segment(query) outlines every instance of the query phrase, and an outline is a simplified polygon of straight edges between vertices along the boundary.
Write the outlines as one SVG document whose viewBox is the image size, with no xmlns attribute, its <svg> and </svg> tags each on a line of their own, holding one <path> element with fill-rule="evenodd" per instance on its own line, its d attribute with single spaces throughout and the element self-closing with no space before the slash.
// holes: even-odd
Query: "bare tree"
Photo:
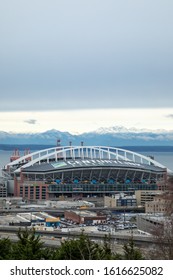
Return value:
<svg viewBox="0 0 173 280">
<path fill-rule="evenodd" d="M 173 260 L 173 175 L 169 175 L 167 182 L 167 190 L 160 196 L 161 198 L 161 202 L 164 208 L 164 214 L 162 218 L 153 225 L 152 232 L 153 238 L 154 248 L 150 254 L 152 259 L 154 259 Z"/>
<path fill-rule="evenodd" d="M 153 236 L 154 249 L 151 252 L 150 250 L 150 255 L 151 259 L 169 260 L 173 260 L 173 216 L 167 216 L 159 225 L 155 225 L 152 232 Z"/>
</svg>

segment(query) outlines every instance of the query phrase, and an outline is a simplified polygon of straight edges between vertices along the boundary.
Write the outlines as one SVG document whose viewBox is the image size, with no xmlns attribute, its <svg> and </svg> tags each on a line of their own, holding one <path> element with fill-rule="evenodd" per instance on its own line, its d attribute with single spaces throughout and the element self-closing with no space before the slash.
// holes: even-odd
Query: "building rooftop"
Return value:
<svg viewBox="0 0 173 280">
<path fill-rule="evenodd" d="M 97 213 L 93 211 L 94 212 L 90 211 L 85 210 L 87 211 L 80 210 L 82 211 L 74 210 L 67 210 L 68 212 L 72 212 L 80 216 L 90 217 L 88 216 L 93 217 L 98 216 L 98 214 Z M 105 216 L 105 215 L 106 214 L 102 215 Z"/>
<path fill-rule="evenodd" d="M 105 159 L 87 159 L 83 160 L 79 159 L 77 160 L 73 160 L 69 159 L 71 160 L 61 160 L 48 163 L 36 164 L 32 166 L 25 167 L 22 172 L 45 172 L 47 171 L 52 172 L 56 170 L 63 171 L 67 171 L 68 169 L 83 168 L 104 167 L 104 168 L 108 167 L 123 168 L 128 168 L 149 170 L 158 171 L 163 171 L 163 168 L 157 166 L 138 163 L 130 161 L 121 160 Z"/>
</svg>

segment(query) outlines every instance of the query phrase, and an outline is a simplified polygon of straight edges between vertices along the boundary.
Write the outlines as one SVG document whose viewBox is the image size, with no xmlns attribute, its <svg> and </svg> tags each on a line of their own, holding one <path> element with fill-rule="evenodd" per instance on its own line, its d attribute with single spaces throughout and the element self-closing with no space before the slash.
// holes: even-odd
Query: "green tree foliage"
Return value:
<svg viewBox="0 0 173 280">
<path fill-rule="evenodd" d="M 25 231 L 22 231 L 20 228 L 17 235 L 19 240 L 13 246 L 12 258 L 14 259 L 27 260 L 36 260 L 45 259 L 49 258 L 49 253 L 43 246 L 44 243 L 41 241 L 39 236 L 36 236 L 35 232 L 32 228 L 32 230 L 25 229 Z"/>
<path fill-rule="evenodd" d="M 109 259 L 113 259 L 114 255 L 111 252 L 110 248 L 108 244 L 108 240 L 104 240 L 104 245 L 102 246 L 90 240 L 90 238 L 82 232 L 82 233 L 78 239 L 66 240 L 62 242 L 60 247 L 56 252 L 54 255 L 54 259 L 65 260 L 98 260 Z"/>
<path fill-rule="evenodd" d="M 140 260 L 144 259 L 142 255 L 142 254 L 138 248 L 135 248 L 133 238 L 131 238 L 128 243 L 127 242 L 124 246 L 124 250 L 123 259 L 128 260 Z"/>
<path fill-rule="evenodd" d="M 11 259 L 12 251 L 12 242 L 7 238 L 2 238 L 4 239 L 0 240 L 0 260 L 7 260 Z"/>
<path fill-rule="evenodd" d="M 124 245 L 124 254 L 117 254 L 112 252 L 111 247 L 111 236 L 105 236 L 104 241 L 102 245 L 90 240 L 89 236 L 88 236 L 82 232 L 78 239 L 69 239 L 62 241 L 61 245 L 57 248 L 48 249 L 44 247 L 44 243 L 41 241 L 40 236 L 36 235 L 34 230 L 28 230 L 27 228 L 24 230 L 19 229 L 17 236 L 18 236 L 18 240 L 16 243 L 12 243 L 8 238 L 0 240 L 0 259 L 31 260 L 43 260 L 47 259 L 52 260 L 101 260 L 126 259 L 128 260 L 143 259 L 142 255 L 139 250 L 134 247 L 133 239 Z"/>
</svg>

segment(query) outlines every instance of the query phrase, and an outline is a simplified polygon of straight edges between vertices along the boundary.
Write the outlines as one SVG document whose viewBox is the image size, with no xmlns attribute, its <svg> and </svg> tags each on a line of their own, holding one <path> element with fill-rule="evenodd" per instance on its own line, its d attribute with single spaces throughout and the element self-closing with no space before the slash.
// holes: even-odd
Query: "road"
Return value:
<svg viewBox="0 0 173 280">
<path fill-rule="evenodd" d="M 147 247 L 153 245 L 153 238 L 150 236 L 145 236 L 133 233 L 134 234 L 132 236 L 132 231 L 124 231 L 114 232 L 110 234 L 109 233 L 97 232 L 87 232 L 85 228 L 84 232 L 93 240 L 97 240 L 96 241 L 104 239 L 105 235 L 109 235 L 109 237 L 112 242 L 115 241 L 119 243 L 123 244 L 129 241 L 129 239 L 133 236 L 133 240 L 136 245 L 141 246 Z M 82 231 L 78 229 L 74 230 L 73 228 L 73 230 L 65 232 L 60 231 L 62 230 L 46 231 L 40 230 L 36 230 L 36 234 L 38 234 L 41 236 L 45 236 L 53 239 L 54 238 L 61 240 L 63 239 L 61 238 L 75 238 L 80 236 L 81 232 Z M 18 232 L 19 228 L 20 227 L 10 226 L 0 226 L 0 232 L 3 233 L 13 234 Z M 26 229 L 24 228 L 20 228 L 24 230 Z"/>
</svg>

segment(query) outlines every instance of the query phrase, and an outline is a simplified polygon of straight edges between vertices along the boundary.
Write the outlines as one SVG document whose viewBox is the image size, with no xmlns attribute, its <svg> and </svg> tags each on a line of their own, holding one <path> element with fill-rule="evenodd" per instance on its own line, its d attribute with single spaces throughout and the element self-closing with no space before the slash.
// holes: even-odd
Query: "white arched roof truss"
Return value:
<svg viewBox="0 0 173 280">
<path fill-rule="evenodd" d="M 16 160 L 7 164 L 6 167 L 9 166 L 14 167 L 17 165 L 22 165 L 22 168 L 28 167 L 33 165 L 37 163 L 38 164 L 45 160 L 48 163 L 51 158 L 55 158 L 56 162 L 59 158 L 63 158 L 65 160 L 70 157 L 75 160 L 76 158 L 85 159 L 89 159 L 87 158 L 94 159 L 110 159 L 123 160 L 135 162 L 143 164 L 153 165 L 158 167 L 165 168 L 165 166 L 154 160 L 149 157 L 142 155 L 138 153 L 123 149 L 104 146 L 63 146 L 61 147 L 55 147 L 42 150 L 31 153 L 27 155 L 23 156 Z M 15 172 L 19 172 L 21 167 L 18 167 Z M 27 159 L 30 158 L 30 161 Z"/>
</svg>

